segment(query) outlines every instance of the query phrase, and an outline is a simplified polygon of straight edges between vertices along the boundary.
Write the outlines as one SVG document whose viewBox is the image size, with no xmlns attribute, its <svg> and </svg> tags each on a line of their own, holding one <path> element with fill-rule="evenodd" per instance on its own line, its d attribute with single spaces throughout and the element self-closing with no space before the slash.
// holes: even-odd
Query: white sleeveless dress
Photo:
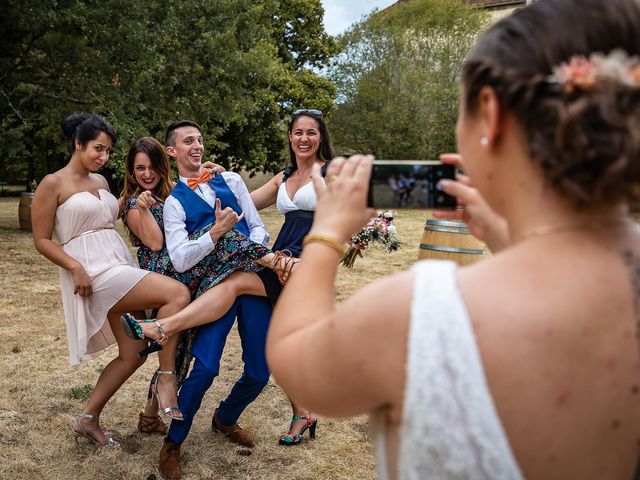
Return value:
<svg viewBox="0 0 640 480">
<path fill-rule="evenodd" d="M 278 190 L 276 202 L 276 206 L 279 212 L 284 215 L 289 212 L 298 210 L 315 211 L 317 202 L 317 198 L 312 181 L 304 185 L 294 194 L 293 198 L 290 198 L 286 189 L 286 182 L 282 182 Z"/>
<path fill-rule="evenodd" d="M 434 479 L 458 479 L 519 480 L 523 479 L 498 415 L 489 390 L 471 324 L 456 283 L 456 263 L 432 260 L 417 262 L 413 268 L 415 279 L 408 337 L 408 347 L 403 415 L 399 438 L 397 478 L 401 480 Z M 371 424 L 376 442 L 376 457 L 380 479 L 388 479 L 386 456 L 384 417 L 382 413 L 373 414 Z"/>
<path fill-rule="evenodd" d="M 119 210 L 118 201 L 108 190 L 99 189 L 98 197 L 87 191 L 75 193 L 57 208 L 54 225 L 54 234 L 66 253 L 81 263 L 92 281 L 92 295 L 84 298 L 74 293 L 74 286 L 71 275 L 66 269 L 60 268 L 60 279 L 70 359 L 72 365 L 96 357 L 115 344 L 116 340 L 107 321 L 107 312 L 137 283 L 151 272 L 137 268 L 132 256 L 121 236 L 113 229 Z M 97 229 L 95 232 L 85 233 Z"/>
</svg>

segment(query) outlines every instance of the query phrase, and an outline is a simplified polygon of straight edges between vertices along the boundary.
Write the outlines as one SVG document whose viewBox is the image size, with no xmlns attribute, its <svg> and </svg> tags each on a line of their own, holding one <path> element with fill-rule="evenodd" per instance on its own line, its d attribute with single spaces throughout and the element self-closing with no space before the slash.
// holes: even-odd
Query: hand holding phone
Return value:
<svg viewBox="0 0 640 480">
<path fill-rule="evenodd" d="M 450 209 L 455 209 L 457 205 L 456 198 L 443 192 L 437 184 L 442 179 L 455 179 L 455 165 L 445 164 L 437 161 L 386 160 L 374 160 L 368 194 L 368 206 L 377 209 L 393 208 Z"/>
</svg>

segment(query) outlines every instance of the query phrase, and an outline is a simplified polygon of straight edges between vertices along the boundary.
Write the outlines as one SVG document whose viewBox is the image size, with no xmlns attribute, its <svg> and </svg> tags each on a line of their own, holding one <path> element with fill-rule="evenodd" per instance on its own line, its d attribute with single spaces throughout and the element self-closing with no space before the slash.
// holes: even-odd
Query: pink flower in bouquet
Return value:
<svg viewBox="0 0 640 480">
<path fill-rule="evenodd" d="M 396 227 L 393 224 L 393 211 L 382 211 L 375 217 L 361 230 L 352 236 L 350 242 L 350 247 L 342 260 L 342 264 L 349 268 L 353 267 L 355 260 L 357 256 L 363 257 L 363 252 L 369 244 L 374 242 L 381 243 L 384 249 L 389 253 L 397 250 L 400 242 Z"/>
</svg>

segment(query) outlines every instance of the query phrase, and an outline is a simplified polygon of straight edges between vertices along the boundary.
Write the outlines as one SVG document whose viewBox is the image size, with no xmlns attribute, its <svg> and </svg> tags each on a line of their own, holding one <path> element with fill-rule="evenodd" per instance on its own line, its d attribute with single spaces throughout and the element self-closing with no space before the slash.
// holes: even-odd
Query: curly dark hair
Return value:
<svg viewBox="0 0 640 480">
<path fill-rule="evenodd" d="M 489 86 L 493 88 L 504 110 L 511 112 L 526 132 L 530 155 L 541 167 L 551 186 L 579 206 L 588 206 L 625 201 L 637 201 L 640 197 L 640 88 L 612 81 L 600 81 L 591 89 L 576 88 L 569 94 L 560 84 L 549 81 L 553 68 L 577 55 L 588 56 L 597 52 L 607 54 L 619 48 L 631 56 L 640 55 L 640 3 L 635 0 L 540 0 L 534 4 L 520 10 L 498 22 L 482 36 L 464 67 L 463 74 L 465 109 L 472 116 L 478 105 L 478 95 L 482 87 Z"/>
</svg>

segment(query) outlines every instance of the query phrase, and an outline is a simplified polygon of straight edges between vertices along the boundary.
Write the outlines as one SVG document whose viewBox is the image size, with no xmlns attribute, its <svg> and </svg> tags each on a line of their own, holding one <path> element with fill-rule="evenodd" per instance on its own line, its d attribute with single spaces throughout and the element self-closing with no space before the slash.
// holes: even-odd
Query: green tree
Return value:
<svg viewBox="0 0 640 480">
<path fill-rule="evenodd" d="M 455 126 L 460 70 L 465 57 L 479 34 L 488 24 L 489 16 L 482 11 L 452 0 L 412 0 L 382 12 L 375 12 L 354 26 L 338 39 L 343 50 L 332 63 L 329 76 L 338 86 L 338 107 L 330 122 L 338 150 L 345 153 L 360 152 L 372 153 L 379 158 L 404 159 L 435 159 L 438 153 L 455 149 Z"/>
<path fill-rule="evenodd" d="M 0 23 L 3 45 L 0 55 L 0 174 L 26 176 L 28 161 L 34 159 L 36 179 L 60 167 L 67 157 L 58 122 L 68 113 L 78 110 L 95 111 L 106 116 L 115 127 L 120 139 L 105 176 L 121 178 L 124 155 L 132 140 L 146 134 L 162 140 L 166 125 L 177 119 L 190 118 L 202 125 L 209 151 L 228 167 L 272 171 L 286 161 L 284 124 L 291 109 L 303 104 L 330 110 L 335 93 L 334 85 L 316 72 L 336 50 L 336 44 L 322 28 L 322 8 L 318 0 L 192 0 L 181 2 L 166 2 L 159 0 L 7 0 Z"/>
</svg>

